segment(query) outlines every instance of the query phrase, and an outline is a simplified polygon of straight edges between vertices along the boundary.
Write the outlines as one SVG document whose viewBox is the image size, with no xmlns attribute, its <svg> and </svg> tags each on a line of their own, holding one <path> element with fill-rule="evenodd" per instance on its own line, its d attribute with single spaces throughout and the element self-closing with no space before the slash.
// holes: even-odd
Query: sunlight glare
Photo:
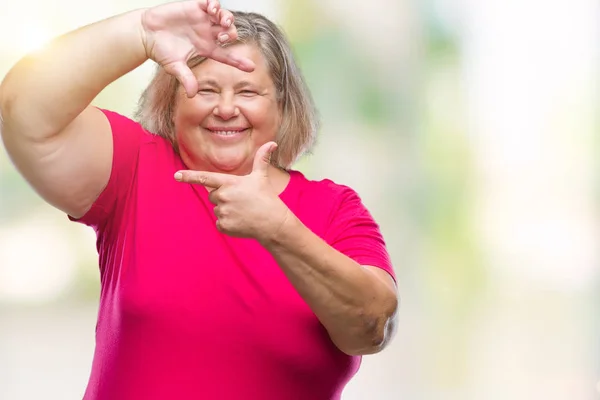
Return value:
<svg viewBox="0 0 600 400">
<path fill-rule="evenodd" d="M 35 24 L 34 26 L 25 26 L 23 31 L 18 35 L 17 42 L 17 46 L 18 50 L 27 53 L 37 51 L 43 48 L 46 44 L 51 38 L 49 31 L 39 24 Z"/>
</svg>

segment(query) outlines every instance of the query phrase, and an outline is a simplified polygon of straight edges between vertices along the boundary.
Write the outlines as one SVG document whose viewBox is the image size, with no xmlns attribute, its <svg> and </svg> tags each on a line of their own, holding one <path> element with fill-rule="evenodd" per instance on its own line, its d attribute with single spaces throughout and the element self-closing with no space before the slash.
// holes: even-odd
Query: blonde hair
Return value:
<svg viewBox="0 0 600 400">
<path fill-rule="evenodd" d="M 282 122 L 276 137 L 278 147 L 271 157 L 271 162 L 280 168 L 289 169 L 298 158 L 313 148 L 319 126 L 318 113 L 307 85 L 301 72 L 295 61 L 291 47 L 282 30 L 261 14 L 233 11 L 238 35 L 237 43 L 254 44 L 259 48 L 268 65 L 270 74 L 275 86 L 280 109 L 282 114 Z M 170 141 L 176 151 L 178 150 L 173 119 L 174 109 L 176 105 L 176 95 L 180 84 L 175 77 L 166 73 L 163 68 L 157 66 L 155 75 L 140 97 L 135 118 L 145 129 Z M 191 69 L 204 61 L 205 57 L 196 57 L 187 62 Z"/>
</svg>

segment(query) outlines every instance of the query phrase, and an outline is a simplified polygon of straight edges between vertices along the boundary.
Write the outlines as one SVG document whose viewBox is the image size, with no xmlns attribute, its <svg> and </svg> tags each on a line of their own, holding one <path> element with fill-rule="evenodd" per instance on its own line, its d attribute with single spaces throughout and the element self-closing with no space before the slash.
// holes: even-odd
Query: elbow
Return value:
<svg viewBox="0 0 600 400">
<path fill-rule="evenodd" d="M 9 70 L 0 83 L 0 117 L 6 122 L 13 119 L 18 113 L 17 108 L 20 112 L 20 108 L 30 111 L 31 107 L 31 100 L 24 97 L 30 98 L 39 94 L 39 90 L 34 89 L 35 85 L 32 85 L 30 77 L 36 75 L 35 71 L 31 71 L 31 66 L 39 65 L 39 61 L 30 55 L 26 55 Z"/>
<path fill-rule="evenodd" d="M 6 93 L 5 85 L 1 83 L 0 88 L 0 134 L 2 133 L 2 129 L 4 120 L 5 120 L 7 115 L 10 108 L 10 102 Z"/>
<path fill-rule="evenodd" d="M 367 313 L 363 313 L 359 326 L 353 334 L 354 338 L 359 338 L 361 340 L 353 341 L 352 345 L 346 346 L 337 346 L 346 354 L 352 356 L 359 356 L 375 354 L 384 350 L 391 342 L 395 334 L 397 325 L 399 301 L 397 296 L 389 296 L 383 304 L 374 311 Z"/>
<path fill-rule="evenodd" d="M 36 111 L 35 107 L 24 96 L 18 92 L 16 85 L 11 82 L 4 81 L 0 86 L 0 137 L 5 141 L 10 137 L 14 137 L 18 135 L 19 140 L 25 139 L 30 143 L 45 143 L 49 139 L 53 138 L 60 131 L 43 117 L 39 109 Z"/>
<path fill-rule="evenodd" d="M 397 298 L 393 298 L 377 316 L 372 318 L 372 322 L 365 327 L 364 335 L 365 339 L 365 347 L 359 350 L 359 355 L 367 355 L 379 353 L 389 346 L 396 332 L 398 313 L 398 303 Z"/>
<path fill-rule="evenodd" d="M 23 77 L 22 66 L 16 66 L 12 71 L 11 69 L 0 84 L 0 136 L 4 138 L 9 135 L 14 135 L 18 134 L 29 139 L 36 140 L 40 138 L 45 138 L 49 136 L 47 126 L 40 117 L 40 110 L 32 99 L 33 92 L 29 87 L 27 80 Z M 23 59 L 21 63 L 29 63 L 28 59 Z"/>
<path fill-rule="evenodd" d="M 6 125 L 10 119 L 12 112 L 14 104 L 15 96 L 11 94 L 7 87 L 6 80 L 0 84 L 0 137 L 4 134 L 6 130 Z"/>
<path fill-rule="evenodd" d="M 11 78 L 14 72 L 10 71 L 8 73 L 0 83 L 0 111 L 4 114 L 8 108 L 13 102 L 15 96 L 10 94 L 11 90 L 10 89 L 12 79 Z"/>
<path fill-rule="evenodd" d="M 1 94 L 2 92 L 0 91 L 0 137 L 3 138 L 6 132 L 6 126 L 5 126 L 7 119 L 8 121 L 9 105 L 4 100 L 2 95 Z"/>
</svg>

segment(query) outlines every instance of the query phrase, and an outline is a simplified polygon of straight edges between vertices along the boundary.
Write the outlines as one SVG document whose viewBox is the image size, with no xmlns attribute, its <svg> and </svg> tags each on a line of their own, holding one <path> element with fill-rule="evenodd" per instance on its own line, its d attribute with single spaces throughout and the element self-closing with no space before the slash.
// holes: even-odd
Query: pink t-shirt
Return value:
<svg viewBox="0 0 600 400">
<path fill-rule="evenodd" d="M 187 400 L 192 399 L 215 400 L 338 400 L 344 387 L 360 366 L 360 357 L 351 357 L 338 350 L 319 321 L 288 280 L 269 253 L 254 240 L 230 237 L 217 231 L 212 206 L 205 187 L 175 182 L 172 174 L 186 167 L 166 140 L 146 132 L 135 122 L 111 111 L 104 111 L 112 126 L 114 142 L 114 159 L 109 183 L 89 212 L 78 221 L 94 228 L 97 233 L 101 284 L 100 304 L 96 332 L 96 348 L 85 400 Z M 310 182 L 298 171 L 290 171 L 291 179 L 281 198 L 306 226 L 335 248 L 363 265 L 378 266 L 394 276 L 387 251 L 378 227 L 353 190 L 328 180 Z"/>
</svg>

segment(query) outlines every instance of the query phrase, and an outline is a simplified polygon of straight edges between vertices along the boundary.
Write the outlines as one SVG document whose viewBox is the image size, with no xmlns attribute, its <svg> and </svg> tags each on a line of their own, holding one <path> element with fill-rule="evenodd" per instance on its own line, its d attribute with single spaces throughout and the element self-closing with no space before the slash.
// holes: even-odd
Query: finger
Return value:
<svg viewBox="0 0 600 400">
<path fill-rule="evenodd" d="M 186 63 L 182 62 L 177 62 L 164 66 L 165 71 L 170 74 L 176 77 L 185 90 L 188 97 L 191 98 L 195 96 L 198 90 L 198 84 L 197 79 L 194 75 L 191 70 Z"/>
<path fill-rule="evenodd" d="M 222 45 L 228 43 L 234 43 L 238 38 L 237 28 L 233 25 L 228 28 L 224 30 L 221 26 L 215 25 L 214 27 L 219 29 L 215 31 L 216 33 L 217 41 Z"/>
<path fill-rule="evenodd" d="M 219 22 L 222 27 L 227 29 L 231 27 L 234 22 L 234 17 L 230 10 L 221 9 L 219 12 Z"/>
<path fill-rule="evenodd" d="M 248 58 L 240 56 L 236 54 L 235 48 L 220 47 L 218 45 L 213 51 L 209 57 L 210 58 L 228 65 L 230 65 L 239 69 L 246 72 L 251 72 L 255 69 L 255 65 L 253 61 Z"/>
<path fill-rule="evenodd" d="M 214 214 L 217 218 L 218 219 L 222 221 L 228 216 L 229 212 L 227 206 L 222 204 L 218 204 L 213 208 L 213 212 Z"/>
<path fill-rule="evenodd" d="M 211 16 L 217 16 L 219 12 L 220 8 L 220 2 L 217 0 L 210 0 L 208 3 L 206 12 Z"/>
<path fill-rule="evenodd" d="M 225 184 L 233 183 L 236 178 L 230 175 L 211 172 L 183 170 L 175 173 L 174 177 L 177 181 L 185 183 L 198 184 L 202 185 L 208 188 L 218 189 Z"/>
<path fill-rule="evenodd" d="M 198 6 L 202 11 L 208 15 L 212 23 L 217 23 L 217 15 L 219 14 L 220 6 L 219 2 L 215 0 L 202 0 L 198 2 Z"/>
<path fill-rule="evenodd" d="M 261 146 L 256 152 L 253 164 L 253 173 L 258 173 L 264 176 L 268 176 L 268 170 L 270 163 L 271 155 L 276 148 L 277 148 L 277 144 L 274 142 L 268 142 Z"/>
<path fill-rule="evenodd" d="M 226 232 L 224 230 L 219 219 L 217 219 L 216 223 L 216 227 L 219 232 L 224 233 Z"/>
<path fill-rule="evenodd" d="M 209 188 L 209 194 L 208 198 L 209 200 L 212 204 L 217 205 L 222 202 L 222 199 L 220 195 L 220 189 Z M 216 208 L 215 211 L 216 213 Z"/>
</svg>

